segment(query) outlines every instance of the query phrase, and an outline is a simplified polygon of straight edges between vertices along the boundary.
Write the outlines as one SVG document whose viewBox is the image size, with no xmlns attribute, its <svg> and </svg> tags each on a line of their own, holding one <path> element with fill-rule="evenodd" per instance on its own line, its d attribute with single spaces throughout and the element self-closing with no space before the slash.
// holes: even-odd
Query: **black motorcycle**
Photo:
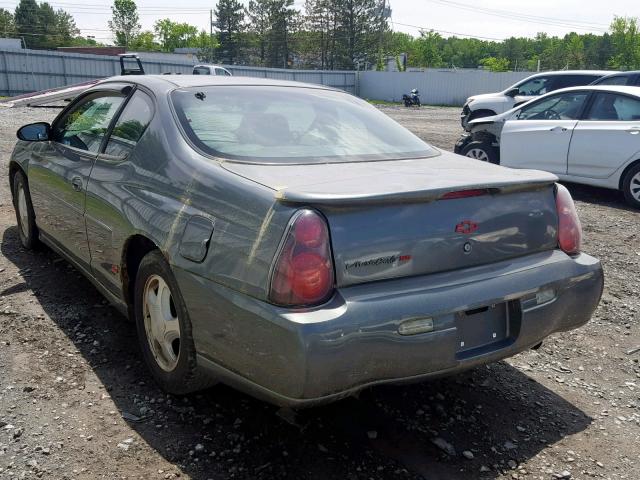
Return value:
<svg viewBox="0 0 640 480">
<path fill-rule="evenodd" d="M 419 93 L 417 89 L 412 89 L 410 93 L 411 94 L 403 94 L 402 98 L 404 103 L 405 107 L 418 106 L 418 107 L 421 105 L 420 100 Z"/>
</svg>

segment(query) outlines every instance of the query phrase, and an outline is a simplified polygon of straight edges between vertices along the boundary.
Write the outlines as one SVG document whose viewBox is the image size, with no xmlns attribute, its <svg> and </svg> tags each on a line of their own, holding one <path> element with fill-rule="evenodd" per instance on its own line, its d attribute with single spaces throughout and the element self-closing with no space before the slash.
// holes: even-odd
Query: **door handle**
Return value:
<svg viewBox="0 0 640 480">
<path fill-rule="evenodd" d="M 640 134 L 640 127 L 631 127 L 631 128 L 627 130 L 627 132 L 633 135 L 637 135 Z"/>
<path fill-rule="evenodd" d="M 74 190 L 79 192 L 81 191 L 83 187 L 83 183 L 81 178 L 79 177 L 74 177 L 73 179 L 72 177 L 71 183 Z"/>
<path fill-rule="evenodd" d="M 563 132 L 567 131 L 567 128 L 565 127 L 556 126 L 556 127 L 551 128 L 550 131 L 555 132 Z"/>
</svg>

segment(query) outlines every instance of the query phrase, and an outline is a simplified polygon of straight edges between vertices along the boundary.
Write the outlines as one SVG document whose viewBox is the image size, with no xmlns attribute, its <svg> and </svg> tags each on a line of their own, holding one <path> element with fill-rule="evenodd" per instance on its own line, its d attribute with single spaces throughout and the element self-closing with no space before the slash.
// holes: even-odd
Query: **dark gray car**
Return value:
<svg viewBox="0 0 640 480">
<path fill-rule="evenodd" d="M 433 149 L 369 104 L 345 93 L 318 86 L 237 77 L 171 76 L 114 77 L 98 84 L 73 101 L 52 123 L 23 126 L 10 163 L 10 178 L 21 240 L 28 249 L 42 241 L 76 265 L 120 311 L 136 320 L 143 355 L 155 379 L 170 393 L 187 393 L 221 381 L 280 405 L 301 406 L 338 399 L 374 383 L 424 380 L 504 358 L 536 345 L 550 333 L 575 328 L 587 322 L 598 303 L 604 282 L 600 262 L 580 251 L 581 228 L 571 197 L 553 175 L 538 171 L 512 170 Z"/>
</svg>

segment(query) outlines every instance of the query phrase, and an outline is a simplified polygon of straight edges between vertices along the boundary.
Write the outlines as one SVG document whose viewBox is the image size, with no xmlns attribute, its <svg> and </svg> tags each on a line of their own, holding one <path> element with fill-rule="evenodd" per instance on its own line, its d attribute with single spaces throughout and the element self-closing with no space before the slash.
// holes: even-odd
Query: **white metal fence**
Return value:
<svg viewBox="0 0 640 480">
<path fill-rule="evenodd" d="M 461 105 L 469 95 L 498 91 L 531 74 L 527 72 L 494 73 L 474 70 L 447 70 L 429 69 L 423 72 L 363 72 L 279 69 L 241 66 L 227 66 L 234 75 L 279 79 L 321 84 L 338 88 L 367 99 L 400 101 L 403 94 L 416 87 L 420 92 L 423 103 L 435 105 Z M 10 96 L 62 86 L 120 74 L 119 57 L 62 52 L 19 49 L 0 49 L 0 96 Z M 152 74 L 173 73 L 190 74 L 195 60 L 188 58 L 165 59 L 141 54 L 145 72 Z"/>
<path fill-rule="evenodd" d="M 118 57 L 74 53 L 20 49 L 2 49 L 0 53 L 0 96 L 10 96 L 52 88 L 120 74 L 120 66 Z M 279 79 L 321 84 L 338 88 L 357 94 L 357 84 L 356 71 L 323 71 L 278 69 L 238 66 L 226 66 L 235 75 Z M 194 65 L 194 59 L 158 60 L 141 55 L 145 72 L 151 74 L 175 73 L 190 74 Z"/>
<path fill-rule="evenodd" d="M 479 70 L 450 70 L 428 69 L 423 72 L 383 72 L 369 71 L 360 73 L 359 90 L 359 96 L 369 99 L 393 101 L 401 101 L 403 93 L 407 93 L 414 88 L 419 90 L 422 103 L 433 105 L 462 105 L 468 96 L 479 94 L 495 92 L 503 90 L 520 80 L 533 74 L 529 72 L 510 72 L 498 73 Z"/>
</svg>

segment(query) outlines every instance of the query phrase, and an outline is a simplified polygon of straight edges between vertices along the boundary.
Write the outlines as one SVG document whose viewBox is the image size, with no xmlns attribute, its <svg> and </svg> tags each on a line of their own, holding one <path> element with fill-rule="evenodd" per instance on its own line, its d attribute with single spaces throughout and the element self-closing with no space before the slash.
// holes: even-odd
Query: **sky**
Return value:
<svg viewBox="0 0 640 480">
<path fill-rule="evenodd" d="M 538 0 L 531 2 L 516 2 L 509 0 L 388 0 L 392 11 L 391 22 L 394 29 L 418 36 L 421 28 L 437 30 L 444 36 L 474 37 L 499 40 L 513 36 L 523 36 L 532 37 L 541 31 L 560 36 L 572 31 L 580 33 L 602 33 L 606 31 L 614 16 L 640 16 L 640 2 L 636 0 Z M 197 0 L 180 0 L 178 9 L 176 0 L 136 0 L 143 30 L 151 30 L 155 21 L 164 18 L 169 18 L 173 21 L 186 22 L 208 30 L 209 10 L 215 7 L 215 1 Z M 63 8 L 74 16 L 83 36 L 92 36 L 102 43 L 109 43 L 113 40 L 107 23 L 110 17 L 111 0 L 48 0 L 54 8 Z M 0 0 L 0 7 L 13 11 L 18 0 Z M 295 0 L 296 7 L 302 10 L 305 0 Z"/>
</svg>

